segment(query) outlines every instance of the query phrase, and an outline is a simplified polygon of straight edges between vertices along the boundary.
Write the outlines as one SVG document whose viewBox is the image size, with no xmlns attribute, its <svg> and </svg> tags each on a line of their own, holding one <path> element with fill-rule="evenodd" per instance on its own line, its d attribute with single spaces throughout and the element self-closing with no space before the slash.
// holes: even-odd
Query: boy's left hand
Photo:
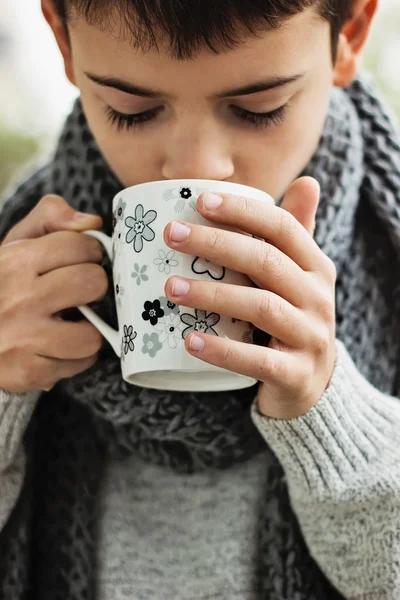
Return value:
<svg viewBox="0 0 400 600">
<path fill-rule="evenodd" d="M 179 222 L 170 223 L 165 229 L 164 238 L 168 246 L 187 254 L 204 258 L 234 271 L 247 274 L 258 288 L 171 277 L 166 284 L 166 295 L 174 303 L 218 313 L 252 323 L 272 337 L 268 348 L 225 339 L 205 334 L 191 333 L 186 340 L 186 350 L 206 362 L 259 380 L 258 405 L 260 412 L 266 416 L 281 419 L 295 418 L 308 412 L 320 399 L 328 386 L 334 369 L 336 328 L 335 305 L 336 268 L 330 258 L 325 255 L 313 239 L 320 189 L 317 181 L 307 176 L 294 182 L 287 192 L 281 207 L 268 205 L 262 202 L 228 194 L 220 194 L 223 200 L 220 206 L 211 211 L 205 207 L 206 194 L 200 195 L 197 204 L 200 213 L 208 220 L 234 227 L 264 240 L 260 240 L 236 232 L 185 223 L 189 234 L 181 241 L 172 241 L 171 234 L 179 231 Z M 188 292 L 175 294 L 178 282 L 187 282 Z M 198 350 L 193 349 L 195 338 L 202 340 L 203 348 Z"/>
</svg>

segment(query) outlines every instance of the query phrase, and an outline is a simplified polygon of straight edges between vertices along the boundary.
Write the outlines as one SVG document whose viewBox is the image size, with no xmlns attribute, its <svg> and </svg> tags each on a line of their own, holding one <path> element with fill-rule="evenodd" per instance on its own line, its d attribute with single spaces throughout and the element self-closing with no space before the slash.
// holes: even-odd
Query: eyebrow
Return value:
<svg viewBox="0 0 400 600">
<path fill-rule="evenodd" d="M 104 87 L 109 87 L 119 90 L 128 94 L 148 98 L 160 98 L 171 99 L 174 97 L 159 90 L 153 90 L 133 84 L 133 83 L 116 78 L 100 76 L 85 72 L 85 75 L 94 82 Z M 253 83 L 246 86 L 224 91 L 215 95 L 215 98 L 222 99 L 232 96 L 245 96 L 265 91 L 284 86 L 288 84 L 296 81 L 303 77 L 306 73 L 301 73 L 287 77 L 274 77 L 266 80 Z"/>
</svg>

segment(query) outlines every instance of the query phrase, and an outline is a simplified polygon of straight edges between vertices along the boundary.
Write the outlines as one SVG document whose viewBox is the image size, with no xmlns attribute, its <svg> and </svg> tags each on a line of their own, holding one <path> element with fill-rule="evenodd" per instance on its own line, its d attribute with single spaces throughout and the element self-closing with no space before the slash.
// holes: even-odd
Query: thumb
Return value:
<svg viewBox="0 0 400 600">
<path fill-rule="evenodd" d="M 312 237 L 315 229 L 315 218 L 320 198 L 320 186 L 317 180 L 311 177 L 301 177 L 292 183 L 287 191 L 283 201 L 279 207 L 291 213 L 303 226 L 309 232 Z"/>
<path fill-rule="evenodd" d="M 99 216 L 84 213 L 80 213 L 70 206 L 62 197 L 54 195 L 49 195 L 42 198 L 30 213 L 11 230 L 2 243 L 4 244 L 25 239 L 31 239 L 41 237 L 47 234 L 66 230 L 80 232 L 91 229 L 101 229 L 103 222 Z"/>
</svg>

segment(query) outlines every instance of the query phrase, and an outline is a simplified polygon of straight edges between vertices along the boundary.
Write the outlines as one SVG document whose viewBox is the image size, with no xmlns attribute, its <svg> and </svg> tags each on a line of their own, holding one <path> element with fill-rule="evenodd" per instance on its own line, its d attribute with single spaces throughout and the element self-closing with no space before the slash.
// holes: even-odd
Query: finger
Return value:
<svg viewBox="0 0 400 600">
<path fill-rule="evenodd" d="M 37 365 L 38 381 L 40 379 L 43 383 L 39 389 L 46 390 L 50 389 L 61 380 L 73 377 L 91 368 L 98 361 L 98 353 L 96 355 L 82 359 L 74 360 L 60 360 L 43 356 L 37 356 Z M 37 387 L 32 389 L 38 389 Z"/>
<path fill-rule="evenodd" d="M 82 264 L 80 265 L 70 266 L 55 270 L 37 279 L 35 283 L 35 293 L 37 300 L 37 305 L 43 307 L 43 314 L 54 314 L 65 309 L 79 306 L 97 301 L 102 300 L 106 294 L 108 289 L 108 279 L 104 270 L 101 266 L 93 264 Z"/>
<path fill-rule="evenodd" d="M 31 267 L 31 274 L 42 275 L 54 270 L 67 266 L 85 263 L 101 263 L 103 259 L 103 252 L 101 244 L 94 238 L 74 232 L 59 232 L 50 234 L 40 238 L 15 242 L 1 247 L 1 254 L 3 267 L 14 275 L 19 265 L 26 267 Z"/>
<path fill-rule="evenodd" d="M 310 326 L 311 320 L 307 315 L 280 297 L 270 292 L 249 287 L 187 279 L 173 277 L 168 280 L 165 288 L 165 292 L 168 299 L 175 304 L 204 310 L 221 314 L 254 324 L 257 328 L 278 339 L 288 346 L 295 348 L 301 348 L 312 342 L 312 330 Z M 188 287 L 188 291 L 182 294 L 183 287 Z"/>
<path fill-rule="evenodd" d="M 59 380 L 72 377 L 90 368 L 97 362 L 98 358 L 97 354 L 93 356 L 78 360 L 59 360 L 44 356 L 36 355 L 32 356 L 27 354 L 25 359 L 17 360 L 13 362 L 13 368 L 9 370 L 6 375 L 11 380 L 5 384 L 10 392 L 15 393 L 22 393 L 35 390 L 50 390 Z"/>
<path fill-rule="evenodd" d="M 272 245 L 239 233 L 198 225 L 185 223 L 184 226 L 189 228 L 189 234 L 183 241 L 177 242 L 172 239 L 182 223 L 172 222 L 165 228 L 164 238 L 167 245 L 175 249 L 193 256 L 198 256 L 237 272 L 247 274 L 260 288 L 270 290 L 293 305 L 300 307 L 307 298 L 304 298 L 309 284 L 304 271 L 292 260 Z"/>
<path fill-rule="evenodd" d="M 320 197 L 320 186 L 317 180 L 311 177 L 305 176 L 294 181 L 288 189 L 282 202 L 280 208 L 287 211 L 294 216 L 299 223 L 304 227 L 311 236 L 313 236 L 315 225 L 315 219 Z"/>
<path fill-rule="evenodd" d="M 197 204 L 199 210 L 206 219 L 227 225 L 237 227 L 244 231 L 268 241 L 290 258 L 304 271 L 318 271 L 325 265 L 324 254 L 305 228 L 293 215 L 280 207 L 267 204 L 261 201 L 230 194 L 218 194 L 222 199 L 222 203 L 214 210 L 207 209 L 206 194 L 201 194 L 198 199 Z"/>
<path fill-rule="evenodd" d="M 185 347 L 190 354 L 208 363 L 245 376 L 251 377 L 263 382 L 267 382 L 278 387 L 285 387 L 289 390 L 295 388 L 299 370 L 298 362 L 294 354 L 263 347 L 230 340 L 207 334 L 192 333 L 185 339 Z"/>
<path fill-rule="evenodd" d="M 63 360 L 79 360 L 89 358 L 99 352 L 103 344 L 104 339 L 98 330 L 86 320 L 78 322 L 67 322 L 54 318 L 44 320 L 42 328 L 37 333 L 37 354 L 51 358 Z"/>
<path fill-rule="evenodd" d="M 80 231 L 91 229 L 100 229 L 102 225 L 102 220 L 99 216 L 80 213 L 71 207 L 62 197 L 55 195 L 48 195 L 41 199 L 31 212 L 11 230 L 3 241 L 3 245 L 15 241 L 37 238 L 53 232 L 65 230 Z"/>
</svg>

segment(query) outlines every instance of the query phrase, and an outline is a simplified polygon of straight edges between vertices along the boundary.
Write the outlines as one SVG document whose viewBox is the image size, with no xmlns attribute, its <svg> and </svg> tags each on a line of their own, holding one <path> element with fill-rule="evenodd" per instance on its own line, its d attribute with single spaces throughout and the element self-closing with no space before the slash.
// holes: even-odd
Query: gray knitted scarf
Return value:
<svg viewBox="0 0 400 600">
<path fill-rule="evenodd" d="M 123 382 L 118 361 L 106 343 L 96 366 L 81 375 L 59 383 L 51 392 L 42 395 L 25 437 L 28 464 L 24 486 L 17 505 L 5 529 L 0 534 L 0 599 L 89 600 L 96 598 L 97 503 L 106 459 L 135 453 L 145 461 L 159 464 L 178 473 L 192 473 L 204 469 L 225 469 L 238 462 L 250 460 L 256 453 L 264 452 L 267 481 L 263 511 L 259 518 L 258 561 L 255 565 L 260 600 L 333 600 L 341 598 L 309 554 L 291 507 L 283 469 L 250 420 L 250 406 L 257 391 L 256 387 L 234 393 L 174 393 L 143 389 Z M 345 90 L 333 89 L 325 129 L 318 148 L 305 172 L 320 181 L 322 193 L 317 215 L 315 240 L 337 266 L 337 337 L 343 341 L 360 371 L 374 386 L 386 393 L 400 396 L 400 300 L 400 151 L 398 138 L 389 117 L 369 83 L 361 77 Z M 77 209 L 102 215 L 105 233 L 112 234 L 111 199 L 122 187 L 106 163 L 90 131 L 79 100 L 66 123 L 54 160 L 18 189 L 5 206 L 0 219 L 0 239 L 47 193 L 58 193 Z M 104 265 L 111 279 L 107 300 L 94 308 L 115 327 L 116 315 L 110 265 L 105 258 Z M 79 319 L 75 311 L 65 311 L 64 319 Z M 261 334 L 255 341 L 261 344 L 269 343 Z"/>
</svg>

